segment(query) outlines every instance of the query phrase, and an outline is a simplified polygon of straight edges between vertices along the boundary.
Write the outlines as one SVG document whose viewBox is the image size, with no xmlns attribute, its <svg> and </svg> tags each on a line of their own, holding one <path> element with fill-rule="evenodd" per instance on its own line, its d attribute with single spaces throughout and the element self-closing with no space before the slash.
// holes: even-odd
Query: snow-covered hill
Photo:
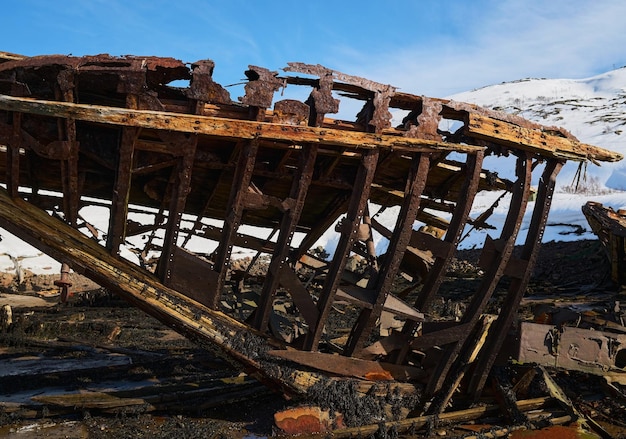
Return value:
<svg viewBox="0 0 626 439">
<path fill-rule="evenodd" d="M 458 101 L 474 103 L 485 107 L 519 115 L 533 121 L 549 126 L 553 125 L 563 127 L 583 142 L 609 149 L 626 155 L 626 67 L 582 80 L 561 79 L 528 79 L 495 85 L 455 95 L 450 98 Z M 616 163 L 604 164 L 600 167 L 590 165 L 587 170 L 588 175 L 595 177 L 600 184 L 615 189 L 626 190 L 626 160 Z M 573 177 L 577 166 L 571 162 L 561 173 L 558 180 L 564 184 Z"/>
</svg>

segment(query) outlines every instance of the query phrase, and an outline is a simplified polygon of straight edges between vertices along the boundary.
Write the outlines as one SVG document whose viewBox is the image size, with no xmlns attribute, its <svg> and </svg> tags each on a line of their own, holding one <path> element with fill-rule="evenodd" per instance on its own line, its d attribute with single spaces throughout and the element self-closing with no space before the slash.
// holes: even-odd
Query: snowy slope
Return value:
<svg viewBox="0 0 626 439">
<path fill-rule="evenodd" d="M 626 67 L 586 79 L 577 80 L 563 79 L 529 79 L 495 85 L 455 95 L 450 98 L 459 101 L 474 103 L 485 107 L 519 115 L 530 120 L 546 125 L 563 127 L 583 142 L 618 152 L 626 156 Z M 596 177 L 600 184 L 616 189 L 626 190 L 626 161 L 614 163 L 603 163 L 601 167 L 590 165 L 587 170 L 588 175 Z M 558 180 L 569 185 L 576 169 L 575 164 L 571 163 L 562 172 Z"/>
</svg>

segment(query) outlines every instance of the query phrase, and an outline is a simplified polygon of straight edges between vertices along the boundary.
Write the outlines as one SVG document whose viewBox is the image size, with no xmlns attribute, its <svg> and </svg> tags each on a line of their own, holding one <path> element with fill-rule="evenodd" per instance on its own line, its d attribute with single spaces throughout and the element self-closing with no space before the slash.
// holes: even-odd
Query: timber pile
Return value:
<svg viewBox="0 0 626 439">
<path fill-rule="evenodd" d="M 314 65 L 290 63 L 281 74 L 253 65 L 246 71 L 245 95 L 234 102 L 226 89 L 212 80 L 214 62 L 204 59 L 189 66 L 172 58 L 91 56 L 87 57 L 43 56 L 30 58 L 0 53 L 0 172 L 7 189 L 0 193 L 0 225 L 64 263 L 58 284 L 66 297 L 72 284 L 66 278 L 71 267 L 280 391 L 328 406 L 375 406 L 379 408 L 349 419 L 349 425 L 382 421 L 397 421 L 423 406 L 432 414 L 441 414 L 461 384 L 465 394 L 479 396 L 516 314 L 536 258 L 558 173 L 566 160 L 599 162 L 621 160 L 621 155 L 577 141 L 569 132 L 464 103 L 400 93 L 395 88 Z M 505 190 L 513 193 L 508 216 L 500 237 L 486 240 L 482 256 L 483 280 L 459 322 L 429 332 L 424 324 L 466 226 L 483 227 L 489 212 L 476 219 L 468 217 L 475 194 L 484 190 Z M 246 297 L 249 267 L 230 271 L 237 246 L 271 257 L 259 296 Z M 534 172 L 541 172 L 532 220 L 521 255 L 512 255 L 531 193 Z M 481 166 L 486 155 L 515 157 L 515 181 L 504 180 Z M 497 318 L 482 315 L 501 278 L 511 278 L 503 311 Z M 331 259 L 316 257 L 314 243 L 334 225 L 338 244 Z M 353 311 L 346 337 L 333 338 L 330 330 L 340 306 Z M 107 230 L 99 230 L 82 215 L 89 206 L 105 206 L 109 217 Z M 361 109 L 352 121 L 331 118 L 343 102 L 358 102 Z M 395 225 L 388 229 L 377 217 L 389 207 L 400 208 Z M 366 261 L 364 271 L 345 270 L 354 254 Z M 306 100 L 282 98 L 284 93 L 304 88 L 310 91 Z M 389 242 L 384 254 L 378 252 L 372 240 L 376 232 Z M 244 226 L 260 227 L 273 231 L 265 236 L 246 234 Z M 378 323 L 392 320 L 400 324 L 383 335 Z M 130 248 L 128 242 L 136 236 L 144 237 L 144 248 Z M 409 283 L 400 292 L 393 289 L 399 276 Z M 147 214 L 153 220 L 132 221 L 135 212 Z M 127 250 L 136 253 L 133 262 L 121 256 Z M 301 276 L 303 266 L 314 274 L 307 280 Z"/>
</svg>

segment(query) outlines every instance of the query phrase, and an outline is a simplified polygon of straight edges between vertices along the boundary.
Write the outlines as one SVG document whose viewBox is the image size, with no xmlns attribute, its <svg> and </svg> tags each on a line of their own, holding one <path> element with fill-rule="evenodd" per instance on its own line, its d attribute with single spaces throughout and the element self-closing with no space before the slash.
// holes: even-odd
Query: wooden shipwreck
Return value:
<svg viewBox="0 0 626 439">
<path fill-rule="evenodd" d="M 188 65 L 170 58 L 98 55 L 85 57 L 55 56 L 24 57 L 4 53 L 0 58 L 0 175 L 7 190 L 0 190 L 0 225 L 64 264 L 57 283 L 66 296 L 70 288 L 66 273 L 71 269 L 88 277 L 290 397 L 303 398 L 331 408 L 370 407 L 347 419 L 348 426 L 402 418 L 411 410 L 427 406 L 430 413 L 442 413 L 462 381 L 465 395 L 479 396 L 524 294 L 539 248 L 558 172 L 567 160 L 600 162 L 620 160 L 620 155 L 579 141 L 565 131 L 464 103 L 407 94 L 388 86 L 314 65 L 291 63 L 280 73 L 250 65 L 243 97 L 233 102 L 227 89 L 212 80 L 214 63 L 207 59 Z M 460 321 L 445 327 L 429 326 L 428 315 L 466 225 L 480 226 L 483 219 L 468 216 L 477 191 L 504 190 L 512 192 L 508 216 L 499 237 L 487 239 L 482 252 L 484 275 Z M 246 284 L 254 275 L 245 268 L 231 269 L 237 247 L 270 257 L 257 295 L 247 293 Z M 487 155 L 513 157 L 516 179 L 509 182 L 482 168 Z M 508 295 L 499 317 L 484 316 L 485 308 L 501 278 L 510 278 Z M 314 247 L 320 237 L 334 227 L 338 244 L 330 258 L 320 258 Z M 106 230 L 97 230 L 82 213 L 88 206 L 101 206 L 109 214 Z M 523 214 L 533 205 L 532 220 L 520 255 L 512 256 Z M 357 103 L 360 110 L 351 121 L 331 118 L 345 102 Z M 388 228 L 377 218 L 381 210 L 398 208 L 396 224 Z M 333 330 L 340 309 L 350 331 L 342 338 Z M 128 239 L 143 235 L 145 246 L 129 258 Z M 346 271 L 346 263 L 357 254 L 366 263 L 362 271 Z M 377 326 L 392 315 L 398 328 L 382 335 Z M 374 244 L 374 233 L 389 243 L 381 255 Z M 534 203 L 530 203 L 532 176 L 540 174 Z M 406 281 L 401 292 L 393 288 L 400 275 Z"/>
<path fill-rule="evenodd" d="M 618 286 L 623 288 L 626 284 L 626 210 L 621 209 L 616 211 L 609 207 L 596 202 L 591 201 L 582 206 L 582 210 L 591 228 L 605 248 L 610 265 L 610 270 L 611 280 Z"/>
</svg>

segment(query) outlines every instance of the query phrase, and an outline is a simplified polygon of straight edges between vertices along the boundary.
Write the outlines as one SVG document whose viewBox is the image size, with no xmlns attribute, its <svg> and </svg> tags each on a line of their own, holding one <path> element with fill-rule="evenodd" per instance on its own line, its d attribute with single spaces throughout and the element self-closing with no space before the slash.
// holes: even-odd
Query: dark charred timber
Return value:
<svg viewBox="0 0 626 439">
<path fill-rule="evenodd" d="M 558 172 L 566 160 L 599 162 L 621 160 L 621 155 L 579 141 L 563 129 L 538 125 L 522 118 L 458 102 L 400 93 L 393 87 L 319 66 L 292 62 L 280 73 L 250 65 L 243 96 L 234 102 L 226 89 L 212 79 L 215 63 L 204 59 L 188 65 L 172 58 L 89 56 L 85 57 L 49 56 L 27 57 L 0 52 L 0 177 L 7 190 L 0 191 L 0 225 L 63 263 L 58 286 L 68 292 L 71 286 L 64 278 L 70 268 L 88 277 L 282 393 L 339 410 L 365 406 L 377 409 L 343 414 L 350 427 L 375 423 L 396 423 L 421 406 L 437 417 L 460 388 L 475 398 L 479 397 L 524 293 L 539 249 Z M 432 325 L 427 316 L 468 223 L 479 227 L 483 218 L 469 218 L 476 193 L 492 190 L 512 192 L 508 216 L 498 239 L 487 238 L 480 258 L 485 272 L 459 324 Z M 531 193 L 534 170 L 543 168 L 529 232 L 519 258 L 511 255 Z M 256 294 L 247 294 L 251 267 L 235 268 L 240 249 L 270 261 Z M 509 182 L 482 168 L 485 155 L 516 156 L 516 181 Z M 499 318 L 483 314 L 499 280 L 512 278 L 505 305 Z M 338 244 L 331 258 L 320 258 L 315 244 L 324 233 L 334 233 Z M 82 211 L 97 207 L 107 210 L 107 225 L 99 233 Z M 343 338 L 333 334 L 338 308 L 349 310 Z M 332 118 L 347 101 L 362 107 L 354 117 Z M 394 224 L 388 227 L 377 218 L 387 208 L 399 209 Z M 365 261 L 365 272 L 348 271 L 347 263 L 356 258 Z M 381 322 L 390 315 L 401 324 L 385 334 Z M 389 243 L 383 253 L 374 246 L 374 232 Z M 400 277 L 410 283 L 399 292 L 394 287 Z M 141 249 L 129 240 L 143 237 Z M 429 358 L 434 347 L 444 354 Z M 288 98 L 293 88 L 299 98 Z"/>
</svg>

